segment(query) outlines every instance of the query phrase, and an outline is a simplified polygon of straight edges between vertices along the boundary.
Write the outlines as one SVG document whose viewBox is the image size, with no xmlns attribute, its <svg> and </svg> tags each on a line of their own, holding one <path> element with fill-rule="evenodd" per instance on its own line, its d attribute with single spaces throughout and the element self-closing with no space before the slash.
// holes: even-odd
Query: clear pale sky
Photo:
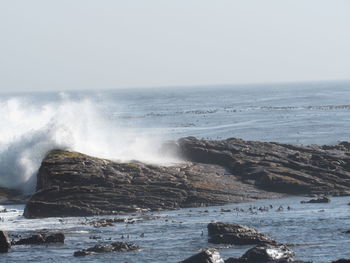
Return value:
<svg viewBox="0 0 350 263">
<path fill-rule="evenodd" d="M 344 0 L 138 0 L 4 0 L 0 0 L 0 91 L 23 90 L 53 90 L 115 88 L 126 87 L 199 85 L 296 81 L 350 79 L 350 0 Z"/>
</svg>

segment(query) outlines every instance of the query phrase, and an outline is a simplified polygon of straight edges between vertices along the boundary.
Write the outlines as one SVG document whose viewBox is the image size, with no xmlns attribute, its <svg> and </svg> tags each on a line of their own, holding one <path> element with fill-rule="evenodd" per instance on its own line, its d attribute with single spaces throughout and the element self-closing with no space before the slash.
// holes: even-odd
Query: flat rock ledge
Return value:
<svg viewBox="0 0 350 263">
<path fill-rule="evenodd" d="M 137 162 L 121 163 L 93 157 L 79 153 L 60 150 L 52 150 L 42 162 L 37 178 L 37 189 L 26 205 L 24 216 L 28 218 L 101 215 L 143 211 L 153 211 L 243 202 L 266 198 L 275 198 L 287 194 L 350 195 L 350 144 L 345 142 L 334 146 L 311 146 L 307 147 L 265 142 L 256 142 L 233 139 L 215 141 L 199 140 L 193 137 L 187 137 L 175 142 L 167 143 L 164 148 L 170 149 L 184 159 L 183 163 L 167 166 L 150 165 Z"/>
</svg>

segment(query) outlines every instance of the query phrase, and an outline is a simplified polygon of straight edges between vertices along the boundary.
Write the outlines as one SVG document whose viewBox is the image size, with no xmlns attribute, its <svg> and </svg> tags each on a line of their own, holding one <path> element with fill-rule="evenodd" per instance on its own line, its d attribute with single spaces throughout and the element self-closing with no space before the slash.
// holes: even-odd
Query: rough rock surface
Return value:
<svg viewBox="0 0 350 263">
<path fill-rule="evenodd" d="M 300 146 L 270 142 L 248 141 L 233 138 L 219 141 L 199 140 L 193 137 L 188 137 L 178 140 L 179 152 L 188 160 L 196 162 L 206 163 L 219 164 L 225 167 L 234 175 L 244 182 L 252 184 L 264 190 L 292 194 L 317 194 L 350 195 L 350 143 L 345 142 L 332 146 Z"/>
<path fill-rule="evenodd" d="M 178 262 L 179 263 L 224 263 L 224 261 L 221 257 L 218 251 L 214 249 L 206 249 L 201 252 L 190 257 L 182 261 Z"/>
<path fill-rule="evenodd" d="M 254 199 L 279 197 L 277 193 L 298 194 L 316 194 L 345 195 L 350 194 L 350 144 L 345 142 L 334 146 L 312 146 L 308 147 L 274 143 L 246 141 L 238 139 L 231 139 L 216 141 L 199 140 L 193 137 L 186 137 L 167 147 L 179 153 L 187 162 L 170 166 L 149 165 L 136 162 L 120 163 L 96 158 L 78 153 L 58 150 L 51 151 L 43 161 L 38 174 L 37 191 L 28 202 L 24 214 L 27 218 L 58 216 L 82 216 L 151 210 L 174 209 L 185 207 L 205 206 L 254 200 Z"/>
<path fill-rule="evenodd" d="M 59 243 L 64 243 L 65 237 L 63 233 L 55 233 L 51 234 L 35 234 L 26 238 L 21 239 L 13 243 L 13 245 L 31 245 L 36 244 L 36 245 L 40 244 Z"/>
<path fill-rule="evenodd" d="M 257 246 L 248 250 L 243 256 L 238 259 L 234 258 L 230 258 L 225 261 L 225 263 L 278 263 L 295 262 L 294 257 L 294 252 L 284 245 L 266 245 L 262 246 Z"/>
<path fill-rule="evenodd" d="M 119 163 L 93 157 L 78 153 L 58 150 L 50 152 L 43 161 L 38 174 L 37 191 L 27 203 L 24 214 L 27 218 L 65 216 L 82 216 L 108 214 L 149 210 L 176 209 L 182 207 L 191 207 L 207 205 L 216 205 L 265 198 L 277 197 L 278 195 L 257 189 L 251 185 L 242 183 L 230 174 L 222 167 L 217 165 L 186 162 L 172 166 L 157 166 L 138 163 Z"/>
<path fill-rule="evenodd" d="M 245 245 L 256 244 L 277 243 L 271 239 L 271 238 L 264 234 L 259 232 L 252 228 L 247 226 L 237 224 L 233 224 L 218 222 L 213 223 L 209 223 L 207 227 L 209 236 L 208 242 L 218 244 L 224 244 Z"/>
<path fill-rule="evenodd" d="M 7 253 L 11 247 L 8 237 L 8 236 L 7 232 L 3 231 L 0 230 L 0 253 Z"/>
<path fill-rule="evenodd" d="M 120 242 L 116 242 L 109 245 L 96 245 L 93 247 L 79 251 L 74 252 L 74 256 L 83 256 L 95 254 L 113 252 L 126 252 L 138 250 L 140 249 L 140 247 L 132 243 Z"/>
</svg>

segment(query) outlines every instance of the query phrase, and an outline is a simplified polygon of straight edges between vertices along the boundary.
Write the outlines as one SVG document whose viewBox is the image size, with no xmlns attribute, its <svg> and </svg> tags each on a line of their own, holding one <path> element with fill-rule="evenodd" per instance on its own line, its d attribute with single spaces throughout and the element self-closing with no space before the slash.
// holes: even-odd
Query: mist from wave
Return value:
<svg viewBox="0 0 350 263">
<path fill-rule="evenodd" d="M 24 96 L 12 97 L 0 100 L 0 114 L 1 118 L 0 135 L 0 186 L 20 189 L 26 192 L 31 192 L 35 189 L 36 180 L 35 175 L 38 170 L 42 160 L 51 149 L 64 149 L 83 153 L 97 157 L 123 161 L 132 160 L 137 160 L 150 163 L 162 164 L 177 161 L 160 154 L 157 147 L 161 144 L 160 139 L 143 135 L 140 129 L 121 128 L 116 122 L 111 122 L 94 101 L 88 98 L 71 98 L 66 94 L 62 94 L 56 99 L 41 103 L 31 100 Z"/>
</svg>

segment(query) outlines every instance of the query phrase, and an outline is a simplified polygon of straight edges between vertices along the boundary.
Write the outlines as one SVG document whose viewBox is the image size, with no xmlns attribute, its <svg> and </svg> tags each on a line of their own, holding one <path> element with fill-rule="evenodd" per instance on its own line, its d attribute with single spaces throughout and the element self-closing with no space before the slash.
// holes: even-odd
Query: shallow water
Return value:
<svg viewBox="0 0 350 263">
<path fill-rule="evenodd" d="M 200 208 L 185 209 L 153 213 L 147 213 L 159 217 L 159 219 L 139 221 L 133 224 L 117 223 L 113 226 L 97 228 L 87 225 L 82 225 L 78 222 L 84 222 L 86 218 L 64 218 L 62 224 L 58 218 L 40 219 L 25 219 L 21 216 L 23 209 L 22 205 L 10 206 L 4 206 L 9 209 L 16 209 L 16 212 L 0 214 L 5 219 L 1 224 L 1 228 L 12 233 L 19 233 L 25 236 L 30 231 L 46 229 L 54 231 L 64 231 L 66 238 L 65 245 L 31 246 L 15 246 L 11 253 L 2 255 L 0 261 L 7 262 L 105 262 L 127 262 L 131 263 L 142 262 L 158 263 L 165 262 L 173 263 L 182 260 L 204 248 L 211 247 L 218 247 L 223 258 L 242 255 L 251 246 L 235 246 L 226 248 L 208 243 L 206 225 L 212 221 L 220 221 L 244 224 L 255 228 L 259 231 L 269 234 L 274 240 L 283 243 L 291 243 L 299 245 L 291 247 L 295 252 L 298 259 L 319 262 L 325 262 L 341 258 L 350 258 L 350 236 L 341 232 L 349 230 L 350 220 L 350 197 L 334 197 L 330 204 L 301 204 L 299 201 L 309 199 L 304 197 L 290 197 L 281 199 L 267 200 L 261 200 L 257 202 Z M 128 241 L 133 242 L 143 247 L 142 251 L 127 253 L 111 253 L 81 257 L 73 257 L 73 252 L 100 243 L 109 243 L 114 241 Z M 249 207 L 269 206 L 270 204 L 274 207 L 267 212 L 252 213 L 248 211 Z M 246 212 L 221 212 L 221 208 L 228 209 L 243 208 Z M 93 235 L 103 237 L 99 240 L 89 239 Z M 279 212 L 277 208 L 282 205 L 285 209 Z M 291 206 L 291 210 L 286 210 L 287 206 Z M 140 215 L 135 215 L 125 217 L 136 217 Z M 140 237 L 141 233 L 144 233 L 144 237 Z"/>
</svg>

